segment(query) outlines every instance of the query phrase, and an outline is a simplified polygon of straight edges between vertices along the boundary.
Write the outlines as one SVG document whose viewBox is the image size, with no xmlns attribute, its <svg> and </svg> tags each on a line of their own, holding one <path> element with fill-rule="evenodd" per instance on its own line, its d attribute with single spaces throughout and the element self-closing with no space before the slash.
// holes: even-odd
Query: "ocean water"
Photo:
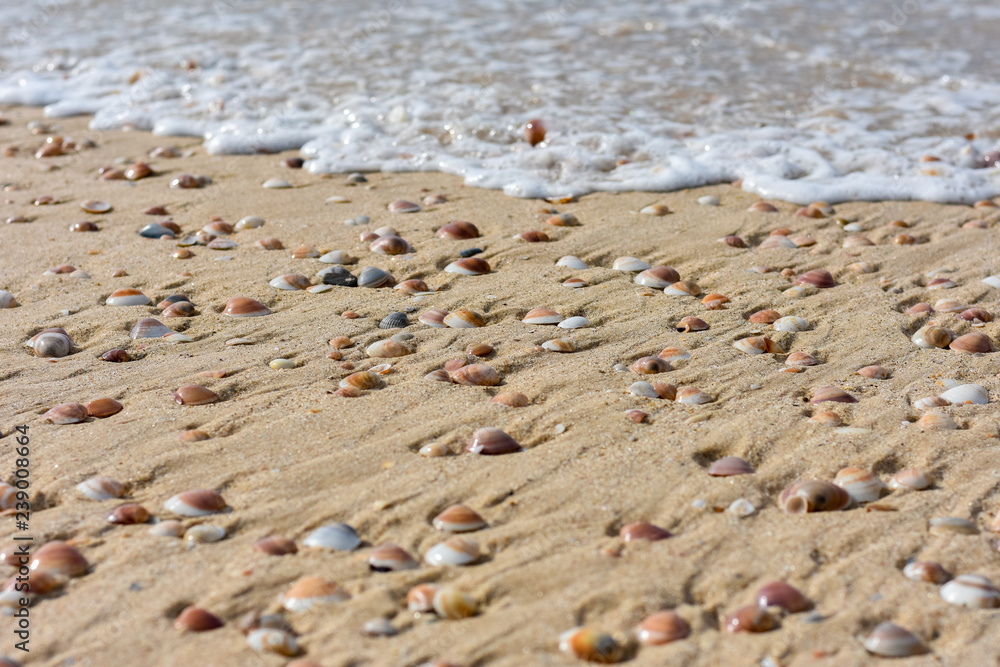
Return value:
<svg viewBox="0 0 1000 667">
<path fill-rule="evenodd" d="M 0 8 L 0 104 L 42 105 L 50 118 L 92 113 L 94 129 L 133 127 L 164 135 L 200 136 L 212 153 L 251 153 L 300 148 L 313 173 L 364 171 L 438 171 L 461 175 L 468 184 L 526 197 L 636 190 L 666 191 L 742 178 L 744 190 L 793 202 L 894 199 L 964 202 L 1000 195 L 1000 171 L 991 152 L 1000 148 L 1000 82 L 996 77 L 1000 6 L 980 0 L 687 0 L 667 1 L 519 0 L 329 0 L 7 0 Z M 524 122 L 542 118 L 548 131 L 544 142 L 532 148 L 524 139 Z"/>
</svg>

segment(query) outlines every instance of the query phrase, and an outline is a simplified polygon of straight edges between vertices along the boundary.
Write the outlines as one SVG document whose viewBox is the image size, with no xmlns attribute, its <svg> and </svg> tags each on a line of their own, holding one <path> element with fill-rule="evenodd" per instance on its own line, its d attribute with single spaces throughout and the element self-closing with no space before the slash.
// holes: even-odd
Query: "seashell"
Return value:
<svg viewBox="0 0 1000 667">
<path fill-rule="evenodd" d="M 280 290 L 305 290 L 313 284 L 306 276 L 299 274 L 286 274 L 272 279 L 269 283 L 270 286 Z"/>
<path fill-rule="evenodd" d="M 974 535 L 979 533 L 977 526 L 971 521 L 957 517 L 934 517 L 929 520 L 929 530 L 930 534 L 940 536 L 954 534 Z"/>
<path fill-rule="evenodd" d="M 454 371 L 450 376 L 452 381 L 458 384 L 469 386 L 497 386 L 500 382 L 500 378 L 496 370 L 489 366 L 484 364 L 471 364 L 462 367 Z"/>
<path fill-rule="evenodd" d="M 177 389 L 174 394 L 174 401 L 181 405 L 204 405 L 214 403 L 220 400 L 219 395 L 213 391 L 200 385 L 186 385 Z"/>
<path fill-rule="evenodd" d="M 177 317 L 188 317 L 196 315 L 195 306 L 189 302 L 183 301 L 172 304 L 163 310 L 161 314 L 164 318 Z"/>
<path fill-rule="evenodd" d="M 394 289 L 407 294 L 416 294 L 433 292 L 422 279 L 410 279 L 395 285 Z"/>
<path fill-rule="evenodd" d="M 762 249 L 790 248 L 794 249 L 800 247 L 787 236 L 781 235 L 771 235 L 764 240 L 757 248 Z"/>
<path fill-rule="evenodd" d="M 223 311 L 223 314 L 234 317 L 255 317 L 268 315 L 271 311 L 265 306 L 259 302 L 253 299 L 245 297 L 235 297 L 228 300 Z"/>
<path fill-rule="evenodd" d="M 119 482 L 112 478 L 104 476 L 97 476 L 87 479 L 77 485 L 76 488 L 80 493 L 91 500 L 98 501 L 121 497 L 124 493 L 124 486 Z"/>
<path fill-rule="evenodd" d="M 113 399 L 107 398 L 103 398 L 92 401 L 86 405 L 87 412 L 89 416 L 97 418 L 106 418 L 118 413 L 123 409 L 123 405 L 119 402 Z"/>
<path fill-rule="evenodd" d="M 671 267 L 658 265 L 647 269 L 641 272 L 634 277 L 633 281 L 638 284 L 655 289 L 663 289 L 672 284 L 680 281 L 680 276 L 678 272 Z"/>
<path fill-rule="evenodd" d="M 748 605 L 738 609 L 725 618 L 726 631 L 732 633 L 747 632 L 754 633 L 770 631 L 778 626 L 777 620 L 766 610 L 754 605 Z"/>
<path fill-rule="evenodd" d="M 634 396 L 648 398 L 661 398 L 651 383 L 639 381 L 632 384 L 628 389 L 629 393 Z"/>
<path fill-rule="evenodd" d="M 111 204 L 107 202 L 99 200 L 88 200 L 81 202 L 80 206 L 85 212 L 97 214 L 109 212 L 112 208 Z"/>
<path fill-rule="evenodd" d="M 574 289 L 585 287 L 589 285 L 588 282 L 580 278 L 570 278 L 563 282 L 562 286 Z"/>
<path fill-rule="evenodd" d="M 665 295 L 671 296 L 698 296 L 701 292 L 700 286 L 696 283 L 692 281 L 679 281 L 667 286 L 663 291 Z"/>
<path fill-rule="evenodd" d="M 876 266 L 867 262 L 858 262 L 849 264 L 847 268 L 854 273 L 863 274 L 873 273 L 877 270 Z"/>
<path fill-rule="evenodd" d="M 739 457 L 731 456 L 719 458 L 708 467 L 707 471 L 710 476 L 724 477 L 755 473 L 755 471 L 748 462 Z"/>
<path fill-rule="evenodd" d="M 473 454 L 490 455 L 502 455 L 522 451 L 522 447 L 510 436 L 499 428 L 485 427 L 475 431 L 466 446 L 465 450 Z"/>
<path fill-rule="evenodd" d="M 690 633 L 690 625 L 674 611 L 662 611 L 653 614 L 642 621 L 636 628 L 636 633 L 639 641 L 646 645 L 662 645 L 688 637 Z"/>
<path fill-rule="evenodd" d="M 905 312 L 906 314 L 911 315 L 934 312 L 930 304 L 925 303 L 921 302 L 914 305 L 909 308 Z"/>
<path fill-rule="evenodd" d="M 409 611 L 418 614 L 434 611 L 433 602 L 434 596 L 441 587 L 433 584 L 420 584 L 410 589 L 407 594 L 407 607 Z"/>
<path fill-rule="evenodd" d="M 808 599 L 796 588 L 782 581 L 772 581 L 762 586 L 755 594 L 755 601 L 758 607 L 762 608 L 777 607 L 784 609 L 787 613 L 797 613 L 807 610 L 811 605 Z"/>
<path fill-rule="evenodd" d="M 749 337 L 737 341 L 732 345 L 737 349 L 747 354 L 753 355 L 769 353 L 781 354 L 785 353 L 783 349 L 767 337 Z"/>
<path fill-rule="evenodd" d="M 640 214 L 656 216 L 663 216 L 672 213 L 666 205 L 657 204 L 644 207 L 639 212 Z"/>
<path fill-rule="evenodd" d="M 613 264 L 613 270 L 633 272 L 639 272 L 647 270 L 651 268 L 647 263 L 634 257 L 628 256 L 624 256 L 616 259 Z"/>
<path fill-rule="evenodd" d="M 806 288 L 802 286 L 796 286 L 785 290 L 781 293 L 791 298 L 801 298 L 810 294 L 810 291 Z"/>
<path fill-rule="evenodd" d="M 821 289 L 833 287 L 836 284 L 832 276 L 828 271 L 821 269 L 816 269 L 803 273 L 795 278 L 795 285 L 810 285 Z"/>
<path fill-rule="evenodd" d="M 825 402 L 856 403 L 858 401 L 854 397 L 837 387 L 831 386 L 822 386 L 816 388 L 813 392 L 813 396 L 809 403 L 816 405 Z"/>
<path fill-rule="evenodd" d="M 254 544 L 253 549 L 271 556 L 279 556 L 297 554 L 298 550 L 294 540 L 278 535 L 271 535 L 259 540 Z"/>
<path fill-rule="evenodd" d="M 980 385 L 972 384 L 964 384 L 955 386 L 941 394 L 940 398 L 949 402 L 953 405 L 973 404 L 980 405 L 984 405 L 989 403 L 988 391 Z"/>
<path fill-rule="evenodd" d="M 214 236 L 223 236 L 231 234 L 234 230 L 233 226 L 220 220 L 216 220 L 209 223 L 204 226 L 201 231 Z"/>
<path fill-rule="evenodd" d="M 857 371 L 857 375 L 871 379 L 887 379 L 890 375 L 888 370 L 881 366 L 874 365 L 872 366 L 867 366 L 862 368 Z"/>
<path fill-rule="evenodd" d="M 987 229 L 989 225 L 986 221 L 982 220 L 971 220 L 962 224 L 961 228 L 966 229 Z"/>
<path fill-rule="evenodd" d="M 73 346 L 72 342 L 68 335 L 55 331 L 42 331 L 33 338 L 32 346 L 35 356 L 45 358 L 61 358 L 70 354 Z"/>
<path fill-rule="evenodd" d="M 510 407 L 524 407 L 530 404 L 529 400 L 523 393 L 517 392 L 503 392 L 493 397 L 490 402 Z"/>
<path fill-rule="evenodd" d="M 261 628 L 250 631 L 247 637 L 247 643 L 253 649 L 261 653 L 272 653 L 284 656 L 291 657 L 299 655 L 302 651 L 295 638 L 291 633 L 280 629 Z"/>
<path fill-rule="evenodd" d="M 546 224 L 554 226 L 579 226 L 580 224 L 576 216 L 571 213 L 563 213 L 559 214 L 556 214 L 550 217 L 546 220 Z"/>
<path fill-rule="evenodd" d="M 351 551 L 360 546 L 361 541 L 354 528 L 347 524 L 338 522 L 323 525 L 310 533 L 303 541 L 303 546 L 338 551 Z"/>
<path fill-rule="evenodd" d="M 357 281 L 358 286 L 370 288 L 391 287 L 395 282 L 392 276 L 387 272 L 374 267 L 364 267 L 358 276 Z"/>
<path fill-rule="evenodd" d="M 951 299 L 942 299 L 935 302 L 933 309 L 934 312 L 952 313 L 960 313 L 968 308 L 966 305 L 958 301 Z"/>
<path fill-rule="evenodd" d="M 989 286 L 1000 289 L 1000 275 L 990 275 L 980 281 Z"/>
<path fill-rule="evenodd" d="M 885 657 L 900 657 L 927 653 L 927 648 L 909 631 L 893 623 L 882 622 L 862 642 L 865 649 L 872 654 Z"/>
<path fill-rule="evenodd" d="M 839 470 L 834 479 L 834 484 L 847 491 L 851 498 L 856 503 L 872 502 L 879 499 L 887 489 L 880 479 L 871 472 L 851 467 Z"/>
<path fill-rule="evenodd" d="M 788 238 L 798 247 L 808 247 L 812 246 L 816 244 L 816 240 L 812 237 L 805 234 L 801 234 L 797 235 L 791 236 Z"/>
<path fill-rule="evenodd" d="M 396 635 L 397 631 L 393 626 L 390 620 L 379 617 L 366 622 L 361 631 L 363 635 L 371 637 L 388 637 Z M 309 665 L 304 665 L 300 664 L 303 661 L 297 661 L 298 664 L 292 664 L 292 667 L 322 667 L 317 663 L 312 663 Z M 424 202 L 427 206 L 427 197 Z"/>
<path fill-rule="evenodd" d="M 800 352 L 796 352 L 788 355 L 786 359 L 785 364 L 792 367 L 801 367 L 818 365 L 820 362 L 810 354 Z"/>
<path fill-rule="evenodd" d="M 365 351 L 369 357 L 382 358 L 392 358 L 404 356 L 411 354 L 411 350 L 404 344 L 391 339 L 387 339 L 378 341 L 368 346 Z M 380 326 L 380 328 L 388 328 Z"/>
<path fill-rule="evenodd" d="M 859 234 L 854 234 L 845 238 L 842 247 L 847 248 L 856 248 L 876 245 L 869 239 L 863 235 Z"/>
<path fill-rule="evenodd" d="M 447 370 L 442 369 L 438 369 L 429 373 L 424 376 L 424 379 L 431 381 L 440 381 L 444 382 L 451 383 L 451 377 Z"/>
<path fill-rule="evenodd" d="M 669 363 L 685 360 L 690 358 L 691 354 L 682 348 L 668 347 L 661 351 L 657 356 L 665 361 Z"/>
<path fill-rule="evenodd" d="M 719 239 L 719 241 L 731 247 L 738 248 L 742 249 L 747 247 L 745 241 L 741 238 L 737 236 L 731 235 Z"/>
<path fill-rule="evenodd" d="M 839 415 L 834 412 L 821 412 L 812 416 L 808 421 L 826 426 L 835 427 L 842 426 L 843 422 Z"/>
<path fill-rule="evenodd" d="M 666 539 L 673 536 L 670 532 L 664 529 L 647 522 L 638 522 L 625 525 L 619 530 L 619 535 L 625 543 L 638 540 L 649 541 L 658 541 Z"/>
<path fill-rule="evenodd" d="M 579 270 L 590 268 L 589 266 L 578 257 L 572 255 L 568 255 L 560 258 L 555 264 L 558 266 Z"/>
<path fill-rule="evenodd" d="M 340 265 L 326 268 L 318 272 L 316 276 L 320 277 L 324 285 L 351 287 L 358 287 L 358 278 Z"/>
<path fill-rule="evenodd" d="M 407 551 L 396 545 L 388 542 L 378 546 L 370 552 L 368 559 L 369 568 L 373 571 L 380 572 L 401 571 L 415 569 L 420 566 Z"/>
<path fill-rule="evenodd" d="M 486 325 L 483 316 L 473 311 L 465 310 L 457 310 L 447 314 L 442 318 L 442 322 L 448 327 L 455 328 L 477 328 Z"/>
<path fill-rule="evenodd" d="M 524 128 L 525 140 L 533 147 L 544 141 L 546 134 L 546 128 L 544 123 L 539 119 L 532 119 L 527 121 Z"/>
<path fill-rule="evenodd" d="M 164 537 L 179 538 L 184 532 L 184 527 L 182 523 L 176 520 L 166 520 L 154 524 L 148 531 L 149 534 Z"/>
<path fill-rule="evenodd" d="M 564 318 L 558 313 L 547 308 L 535 308 L 528 311 L 522 322 L 535 325 L 542 325 L 557 324 L 563 321 Z"/>
<path fill-rule="evenodd" d="M 986 576 L 975 574 L 961 575 L 946 583 L 940 589 L 940 595 L 946 602 L 971 608 L 995 608 L 1000 607 L 1000 592 Z"/>
<path fill-rule="evenodd" d="M 994 348 L 993 343 L 987 335 L 979 332 L 971 332 L 960 336 L 951 341 L 948 347 L 953 350 L 960 352 L 972 354 L 993 352 Z"/>
<path fill-rule="evenodd" d="M 959 285 L 948 278 L 937 277 L 927 283 L 927 289 L 949 289 L 957 287 Z"/>
<path fill-rule="evenodd" d="M 305 576 L 298 580 L 286 591 L 279 596 L 278 601 L 286 610 L 294 612 L 303 612 L 315 606 L 329 604 L 347 600 L 351 597 L 338 583 L 316 576 Z"/>
<path fill-rule="evenodd" d="M 931 561 L 914 561 L 907 564 L 903 569 L 903 574 L 909 579 L 916 581 L 923 581 L 937 584 L 941 584 L 951 579 L 950 575 L 939 563 Z"/>
<path fill-rule="evenodd" d="M 206 244 L 207 248 L 215 250 L 228 250 L 238 248 L 238 243 L 228 239 L 217 238 L 210 241 Z"/>
<path fill-rule="evenodd" d="M 933 431 L 955 430 L 958 429 L 958 424 L 948 416 L 932 412 L 928 412 L 915 422 L 915 425 L 922 430 Z"/>
<path fill-rule="evenodd" d="M 785 513 L 795 514 L 826 511 L 835 511 L 845 509 L 850 506 L 852 500 L 848 492 L 832 483 L 816 480 L 795 482 L 784 489 L 779 498 L 779 503 Z"/>
<path fill-rule="evenodd" d="M 154 318 L 143 318 L 131 329 L 130 336 L 133 340 L 148 338 L 160 338 L 173 332 L 174 331 Z"/>
<path fill-rule="evenodd" d="M 488 262 L 482 258 L 474 257 L 467 257 L 448 264 L 445 268 L 445 272 L 456 273 L 463 275 L 482 275 L 490 273 L 491 268 Z"/>
<path fill-rule="evenodd" d="M 235 231 L 242 231 L 259 228 L 265 224 L 265 220 L 258 216 L 245 216 L 238 221 L 234 227 Z"/>
<path fill-rule="evenodd" d="M 393 213 L 412 213 L 421 211 L 421 207 L 415 203 L 404 200 L 397 200 L 390 203 L 387 207 L 388 210 Z"/>
<path fill-rule="evenodd" d="M 339 387 L 343 388 L 352 387 L 363 390 L 374 389 L 383 386 L 383 382 L 378 373 L 367 371 L 360 371 L 351 374 L 339 381 Z"/>
<path fill-rule="evenodd" d="M 203 431 L 196 429 L 191 429 L 180 432 L 178 435 L 179 440 L 186 443 L 194 442 L 198 442 L 210 439 L 209 435 Z"/>
<path fill-rule="evenodd" d="M 29 567 L 31 571 L 45 572 L 70 577 L 79 577 L 89 572 L 89 564 L 84 556 L 77 549 L 63 541 L 55 540 L 47 543 L 36 551 Z"/>
<path fill-rule="evenodd" d="M 438 229 L 435 234 L 437 237 L 456 240 L 466 240 L 479 237 L 480 235 L 478 228 L 473 223 L 462 221 L 452 221 Z"/>
<path fill-rule="evenodd" d="M 262 185 L 263 188 L 270 189 L 286 189 L 292 187 L 291 183 L 283 179 L 272 178 L 265 181 Z"/>
<path fill-rule="evenodd" d="M 152 223 L 146 225 L 139 230 L 139 235 L 145 238 L 158 239 L 165 237 L 172 239 L 175 238 L 175 232 L 164 225 L 156 223 Z"/>
<path fill-rule="evenodd" d="M 320 252 L 315 247 L 307 245 L 301 245 L 292 250 L 292 255 L 293 259 L 317 258 L 320 256 Z"/>
<path fill-rule="evenodd" d="M 0 309 L 14 308 L 20 305 L 12 293 L 6 290 L 0 290 Z"/>
<path fill-rule="evenodd" d="M 548 242 L 550 239 L 546 233 L 536 230 L 528 230 L 517 235 L 513 238 L 531 243 L 544 242 Z"/>
<path fill-rule="evenodd" d="M 990 312 L 981 308 L 971 308 L 961 312 L 959 316 L 961 319 L 972 322 L 988 322 L 992 321 L 992 316 Z"/>
<path fill-rule="evenodd" d="M 322 255 L 317 258 L 320 262 L 337 265 L 352 264 L 357 260 L 344 251 L 336 250 Z"/>
<path fill-rule="evenodd" d="M 435 566 L 443 566 L 447 565 L 460 566 L 471 564 L 480 558 L 479 544 L 473 540 L 459 536 L 454 536 L 432 547 L 425 553 L 424 560 L 429 564 Z"/>
<path fill-rule="evenodd" d="M 104 303 L 109 306 L 142 306 L 151 304 L 151 300 L 139 291 L 134 289 L 127 288 L 114 291 L 109 296 Z"/>
<path fill-rule="evenodd" d="M 390 235 L 380 237 L 370 244 L 369 249 L 374 252 L 385 255 L 398 255 L 413 252 L 412 246 L 402 238 L 397 236 Z"/>
<path fill-rule="evenodd" d="M 275 370 L 286 370 L 290 369 L 295 368 L 295 363 L 291 360 L 283 358 L 279 358 L 273 360 L 268 363 L 269 367 Z"/>
<path fill-rule="evenodd" d="M 473 597 L 450 586 L 444 586 L 434 592 L 432 600 L 432 609 L 440 618 L 454 620 L 475 616 L 478 612 L 478 604 Z"/>
<path fill-rule="evenodd" d="M 773 322 L 773 326 L 774 330 L 784 332 L 798 332 L 807 330 L 811 327 L 805 319 L 795 316 L 786 316 L 779 319 Z"/>
<path fill-rule="evenodd" d="M 608 634 L 581 627 L 564 631 L 559 638 L 559 646 L 561 651 L 584 661 L 602 664 L 612 664 L 621 661 L 624 656 L 624 650 L 614 638 Z"/>
<path fill-rule="evenodd" d="M 750 206 L 747 210 L 753 212 L 762 212 L 771 213 L 779 211 L 777 208 L 767 202 L 761 201 L 760 202 L 756 202 Z"/>
<path fill-rule="evenodd" d="M 917 243 L 918 241 L 914 236 L 907 234 L 899 234 L 892 239 L 892 243 L 899 245 L 912 245 Z"/>
<path fill-rule="evenodd" d="M 255 241 L 254 246 L 265 250 L 280 250 L 284 248 L 283 244 L 279 239 L 272 237 L 265 238 Z"/>
<path fill-rule="evenodd" d="M 42 419 L 49 422 L 62 425 L 80 423 L 85 422 L 88 416 L 87 408 L 81 404 L 77 403 L 64 403 L 56 406 L 50 409 L 42 415 Z"/>
<path fill-rule="evenodd" d="M 494 352 L 494 348 L 488 344 L 482 343 L 473 343 L 466 347 L 466 353 L 473 356 L 482 357 L 488 356 Z"/>
<path fill-rule="evenodd" d="M 694 387 L 685 387 L 676 391 L 675 400 L 680 403 L 689 404 L 703 404 L 715 401 L 714 397 L 711 396 Z"/>
<path fill-rule="evenodd" d="M 554 352 L 565 353 L 570 353 L 576 351 L 576 345 L 572 340 L 565 338 L 559 338 L 546 341 L 542 343 L 541 347 Z"/>
<path fill-rule="evenodd" d="M 210 631 L 224 626 L 224 622 L 207 610 L 193 606 L 189 606 L 180 613 L 175 620 L 174 625 L 177 630 L 192 632 L 201 632 Z"/>
<path fill-rule="evenodd" d="M 708 330 L 709 326 L 705 321 L 700 319 L 700 318 L 688 316 L 681 319 L 676 328 L 678 332 L 686 333 L 694 331 L 701 331 Z"/>
<path fill-rule="evenodd" d="M 164 503 L 164 507 L 169 511 L 180 516 L 193 517 L 205 516 L 222 512 L 227 508 L 226 502 L 220 494 L 212 490 L 196 488 L 174 495 Z"/>
<path fill-rule="evenodd" d="M 634 372 L 640 374 L 656 374 L 673 370 L 669 363 L 657 357 L 642 357 L 634 362 L 629 368 Z"/>
<path fill-rule="evenodd" d="M 109 523 L 120 525 L 129 525 L 145 523 L 150 519 L 151 515 L 145 508 L 136 503 L 130 503 L 113 509 L 107 518 Z"/>
<path fill-rule="evenodd" d="M 725 303 L 729 302 L 729 298 L 723 295 L 713 293 L 704 297 L 701 301 L 702 305 L 704 305 L 706 309 L 713 310 L 722 310 Z"/>
<path fill-rule="evenodd" d="M 432 525 L 439 530 L 457 533 L 476 531 L 488 527 L 487 522 L 475 511 L 465 505 L 457 504 L 447 508 L 433 518 Z"/>
<path fill-rule="evenodd" d="M 895 490 L 911 489 L 914 490 L 922 490 L 928 488 L 931 483 L 927 475 L 922 469 L 903 469 L 893 475 L 888 484 L 889 488 Z"/>
<path fill-rule="evenodd" d="M 910 340 L 923 349 L 945 348 L 952 342 L 954 335 L 950 330 L 931 325 L 926 325 L 914 333 Z"/>
</svg>

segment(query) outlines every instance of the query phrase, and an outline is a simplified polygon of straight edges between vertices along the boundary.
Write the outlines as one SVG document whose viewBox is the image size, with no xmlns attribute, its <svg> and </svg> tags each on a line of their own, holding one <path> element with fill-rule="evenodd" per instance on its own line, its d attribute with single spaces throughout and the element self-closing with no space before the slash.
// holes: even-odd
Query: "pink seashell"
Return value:
<svg viewBox="0 0 1000 667">
<path fill-rule="evenodd" d="M 755 471 L 748 462 L 741 458 L 733 456 L 729 456 L 718 459 L 708 467 L 707 471 L 710 476 L 726 477 L 747 474 L 753 474 Z"/>
<path fill-rule="evenodd" d="M 500 429 L 492 427 L 486 427 L 475 431 L 466 448 L 469 453 L 488 455 L 502 455 L 522 451 L 522 447 L 510 436 Z"/>
</svg>

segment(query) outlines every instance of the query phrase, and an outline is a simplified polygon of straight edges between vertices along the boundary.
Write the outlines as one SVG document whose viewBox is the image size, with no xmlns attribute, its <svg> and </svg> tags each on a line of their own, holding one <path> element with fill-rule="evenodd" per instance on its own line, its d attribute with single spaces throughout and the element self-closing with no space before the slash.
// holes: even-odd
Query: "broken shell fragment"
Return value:
<svg viewBox="0 0 1000 667">
<path fill-rule="evenodd" d="M 796 514 L 826 511 L 835 511 L 847 508 L 852 502 L 849 494 L 843 489 L 831 483 L 818 480 L 809 480 L 794 483 L 785 488 L 779 498 L 779 503 L 785 513 Z"/>
</svg>

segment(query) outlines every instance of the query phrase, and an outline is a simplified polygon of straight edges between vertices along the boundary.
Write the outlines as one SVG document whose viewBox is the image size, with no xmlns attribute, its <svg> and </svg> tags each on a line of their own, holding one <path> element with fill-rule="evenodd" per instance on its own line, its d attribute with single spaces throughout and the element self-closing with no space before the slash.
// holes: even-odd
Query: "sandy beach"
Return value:
<svg viewBox="0 0 1000 667">
<path fill-rule="evenodd" d="M 775 214 L 747 211 L 759 198 L 728 184 L 669 193 L 593 194 L 565 204 L 512 198 L 439 173 L 371 173 L 358 185 L 281 165 L 296 154 L 209 156 L 199 140 L 87 129 L 87 118 L 46 120 L 38 109 L 4 108 L 0 139 L 4 217 L 30 220 L 1 224 L 0 283 L 21 305 L 1 310 L 3 367 L 0 402 L 4 476 L 14 469 L 14 426 L 29 425 L 33 544 L 67 540 L 87 558 L 89 571 L 31 605 L 31 654 L 13 651 L 12 619 L 0 617 L 0 652 L 29 665 L 286 665 L 292 658 L 252 651 L 237 624 L 247 612 L 278 612 L 278 596 L 302 576 L 319 576 L 337 582 L 351 598 L 286 615 L 308 660 L 327 667 L 416 665 L 437 660 L 468 666 L 582 665 L 559 649 L 559 634 L 579 625 L 611 633 L 632 665 L 881 665 L 860 642 L 879 622 L 893 622 L 913 632 L 930 652 L 896 660 L 898 665 L 987 665 L 1000 663 L 999 611 L 948 604 L 935 584 L 907 579 L 901 570 L 910 560 L 937 561 L 951 576 L 980 574 L 1000 584 L 1000 552 L 990 526 L 1000 510 L 998 355 L 918 348 L 910 337 L 930 322 L 960 335 L 979 331 L 998 346 L 998 323 L 966 321 L 955 312 L 905 313 L 914 304 L 948 299 L 996 313 L 998 290 L 980 281 L 997 272 L 999 209 L 911 202 L 841 203 L 818 219 L 796 215 L 799 206 L 774 200 Z M 779 494 L 798 480 L 830 480 L 845 466 L 873 472 L 885 482 L 902 469 L 921 468 L 932 481 L 928 489 L 890 491 L 875 503 L 801 515 L 782 512 Z M 421 278 L 434 292 L 416 297 L 391 288 L 335 287 L 324 293 L 276 290 L 268 281 L 294 272 L 312 279 L 330 264 L 291 255 L 301 244 L 358 258 L 345 268 L 381 267 L 399 281 Z M 227 537 L 204 545 L 148 533 L 155 521 L 178 518 L 163 506 L 169 497 L 194 487 L 218 491 L 230 509 L 181 522 L 223 527 Z M 794 585 L 812 602 L 810 610 L 784 615 L 768 633 L 727 633 L 725 619 L 774 579 Z M 435 514 L 458 502 L 479 512 L 489 527 L 469 534 L 483 554 L 472 565 L 436 567 L 422 561 L 429 549 L 450 536 L 430 524 Z M 238 247 L 219 251 L 197 244 L 190 259 L 174 259 L 178 240 L 142 238 L 142 226 L 169 219 L 193 235 L 215 216 L 232 225 L 245 216 L 263 217 L 265 225 L 231 234 Z M 456 621 L 407 610 L 407 592 L 422 583 L 454 586 L 474 598 L 479 613 Z M 669 267 L 699 286 L 699 296 L 670 296 L 611 266 L 622 255 Z M 992 403 L 934 408 L 955 422 L 953 431 L 928 428 L 914 402 L 957 385 L 980 384 Z M 690 637 L 657 647 L 638 643 L 635 625 L 661 610 L 673 610 L 690 625 Z M 107 418 L 60 426 L 42 420 L 52 406 L 114 398 L 124 409 Z M 466 386 L 424 378 L 454 358 L 495 368 L 500 386 Z M 309 549 L 304 536 L 330 521 L 354 526 L 363 544 L 350 553 Z M 499 427 L 525 448 L 507 456 L 480 456 L 463 451 L 474 430 Z M 629 387 L 642 380 L 701 389 L 712 401 L 698 405 L 630 395 Z M 75 348 L 62 359 L 38 359 L 24 341 L 50 326 L 64 328 Z M 384 541 L 398 544 L 421 563 L 414 570 L 371 572 L 367 555 Z M 384 386 L 355 397 L 335 395 L 341 378 L 387 362 Z M 358 236 L 389 225 L 414 248 L 401 258 L 376 254 Z M 434 309 L 481 313 L 485 327 L 429 328 L 417 316 Z M 211 633 L 180 632 L 173 621 L 190 604 L 207 609 L 225 623 Z M 95 474 L 113 477 L 127 487 L 122 499 L 90 501 L 74 487 Z M 193 340 L 183 343 L 128 337 L 134 324 L 150 316 Z M 690 353 L 661 374 L 639 375 L 627 367 L 672 346 Z M 591 324 L 574 330 L 521 322 L 530 309 L 541 307 Z M 487 275 L 458 275 L 443 268 L 474 246 L 493 269 Z M 98 169 L 147 160 L 156 173 L 140 180 L 99 180 Z M 805 331 L 782 331 L 747 318 L 765 308 L 806 320 Z M 108 513 L 125 502 L 141 503 L 155 518 L 140 525 L 112 525 Z M 368 357 L 366 347 L 404 331 L 410 355 L 386 359 Z M 255 298 L 272 311 L 265 317 L 233 318 L 221 313 L 228 299 Z M 668 540 L 623 542 L 621 527 L 647 521 L 672 533 Z M 54 134 L 95 145 L 39 160 L 33 153 Z M 163 319 L 155 303 L 178 292 L 189 296 L 197 315 Z M 713 478 L 706 468 L 725 455 L 745 458 L 754 474 Z M 175 389 L 202 384 L 221 397 L 212 405 L 177 405 Z M 836 285 L 789 294 L 796 277 L 812 270 L 828 270 Z M 482 236 L 462 241 L 435 237 L 435 230 L 453 220 L 471 221 Z M 295 539 L 299 553 L 276 557 L 253 550 L 269 534 Z M 779 228 L 815 239 L 803 247 L 758 248 Z M 769 337 L 784 353 L 747 355 L 733 344 L 749 336 Z M 393 214 L 386 206 L 438 193 L 446 200 L 415 213 Z M 104 306 L 112 291 L 139 289 L 153 306 Z M 818 387 L 842 389 L 857 401 L 810 404 Z M 167 184 L 184 172 L 213 179 L 202 189 L 172 189 Z M 374 618 L 388 619 L 398 635 L 371 638 L 361 628 Z M 928 529 L 937 516 L 969 520 L 963 532 Z M 517 391 L 528 397 L 524 408 L 492 404 L 493 395 Z M 579 226 L 547 225 L 548 209 L 576 216 Z M 79 202 L 94 199 L 112 204 L 107 214 L 85 214 Z M 408 315 L 405 329 L 378 328 L 392 311 Z M 565 336 L 576 351 L 558 354 L 540 345 Z M 107 363 L 100 355 L 117 347 L 131 353 L 128 363 Z M 707 330 L 679 332 L 682 317 L 703 319 Z M 789 353 L 808 353 L 818 365 L 792 368 Z M 149 158 L 158 146 L 178 146 L 183 157 Z M 549 242 L 529 243 L 514 237 L 529 230 L 544 231 Z M 496 350 L 481 360 L 465 353 L 476 342 Z M 436 442 L 451 455 L 428 458 L 418 450 Z M 712 292 L 729 298 L 715 311 L 701 303 Z M 880 380 L 856 374 L 874 364 L 889 371 Z M 836 412 L 840 427 L 809 419 L 820 412 Z M 567 254 L 579 257 L 589 269 L 556 266 Z M 69 264 L 90 277 L 42 273 Z M 0 522 L 0 546 L 10 543 L 18 530 Z M 208 435 L 204 441 L 181 441 L 179 434 L 194 428 Z M 97 223 L 98 232 L 69 232 L 79 220 Z M 255 241 L 279 238 L 284 250 L 262 250 Z M 665 216 L 638 213 L 650 204 L 669 207 Z M 753 507 L 745 517 L 729 507 L 741 498 Z M 267 179 L 286 179 L 290 189 L 262 188 Z M 328 358 L 339 335 L 354 343 Z M 853 232 L 873 243 L 843 247 Z M 932 290 L 931 280 L 944 277 L 955 286 Z M 269 362 L 290 359 L 295 368 L 274 370 Z M 569 277 L 587 281 L 581 289 L 562 286 Z M 649 414 L 641 424 L 625 414 L 632 409 Z M 717 241 L 740 236 L 745 249 Z M 50 126 L 32 135 L 32 120 Z M 164 205 L 167 216 L 142 213 Z M 364 214 L 369 224 L 344 224 Z"/>
</svg>

